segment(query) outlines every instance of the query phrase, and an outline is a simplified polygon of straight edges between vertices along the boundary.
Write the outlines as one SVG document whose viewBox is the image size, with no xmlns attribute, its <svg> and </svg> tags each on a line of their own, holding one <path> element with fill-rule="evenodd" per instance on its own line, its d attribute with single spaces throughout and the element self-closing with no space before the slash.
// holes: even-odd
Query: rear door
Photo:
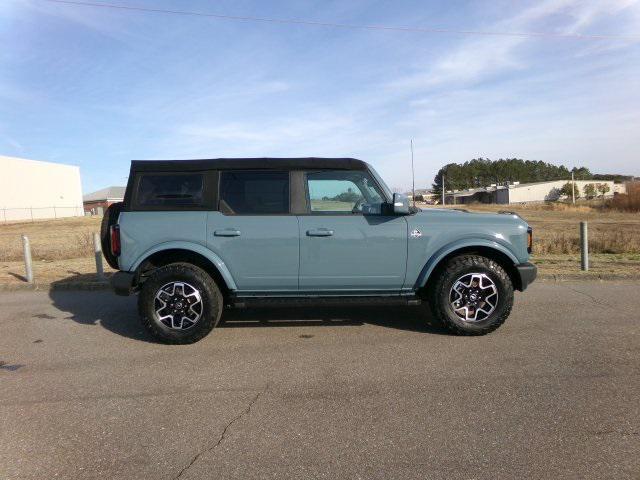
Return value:
<svg viewBox="0 0 640 480">
<path fill-rule="evenodd" d="M 233 277 L 240 293 L 264 293 L 297 291 L 299 258 L 298 223 L 296 216 L 290 214 L 290 171 L 259 170 L 253 171 L 244 170 L 230 171 L 222 170 L 220 174 L 219 187 L 219 211 L 209 212 L 207 222 L 207 246 L 223 259 Z"/>
<path fill-rule="evenodd" d="M 305 182 L 308 208 L 307 214 L 299 216 L 300 246 L 300 291 L 345 292 L 399 292 L 404 282 L 407 256 L 407 222 L 403 216 L 387 215 L 383 214 L 384 195 L 368 172 L 349 170 L 305 172 Z"/>
</svg>

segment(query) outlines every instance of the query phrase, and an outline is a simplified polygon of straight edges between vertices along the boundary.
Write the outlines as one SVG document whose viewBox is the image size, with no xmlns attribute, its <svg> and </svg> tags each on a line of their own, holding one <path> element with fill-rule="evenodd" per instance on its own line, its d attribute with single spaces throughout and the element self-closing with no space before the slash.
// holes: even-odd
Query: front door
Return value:
<svg viewBox="0 0 640 480">
<path fill-rule="evenodd" d="M 367 171 L 342 170 L 330 171 L 306 172 L 305 179 L 309 209 L 308 214 L 299 216 L 300 248 L 300 268 L 299 287 L 301 292 L 309 291 L 347 293 L 377 292 L 384 293 L 399 292 L 404 282 L 407 256 L 407 221 L 403 216 L 382 215 L 384 196 Z"/>
<path fill-rule="evenodd" d="M 215 252 L 225 263 L 237 285 L 239 293 L 272 293 L 298 291 L 299 246 L 297 217 L 290 214 L 290 192 L 289 171 L 220 171 L 219 211 L 208 213 L 207 246 Z"/>
</svg>

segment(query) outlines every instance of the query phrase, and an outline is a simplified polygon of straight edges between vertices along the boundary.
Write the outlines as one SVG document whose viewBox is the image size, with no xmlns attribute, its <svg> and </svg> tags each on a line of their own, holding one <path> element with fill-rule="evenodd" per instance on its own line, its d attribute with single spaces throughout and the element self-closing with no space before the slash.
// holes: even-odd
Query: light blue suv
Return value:
<svg viewBox="0 0 640 480">
<path fill-rule="evenodd" d="M 139 311 L 143 324 L 156 338 L 167 343 L 194 343 L 209 333 L 219 322 L 224 306 L 344 302 L 417 304 L 427 300 L 434 315 L 457 334 L 476 335 L 491 332 L 504 322 L 512 309 L 514 289 L 523 291 L 536 277 L 536 267 L 528 262 L 532 239 L 532 229 L 516 214 L 483 214 L 433 208 L 423 211 L 410 207 L 407 197 L 392 193 L 372 167 L 363 161 L 346 158 L 257 158 L 174 161 L 133 161 L 124 202 L 112 205 L 104 216 L 102 230 L 103 250 L 110 265 L 119 270 L 110 280 L 117 295 L 139 292 Z"/>
</svg>

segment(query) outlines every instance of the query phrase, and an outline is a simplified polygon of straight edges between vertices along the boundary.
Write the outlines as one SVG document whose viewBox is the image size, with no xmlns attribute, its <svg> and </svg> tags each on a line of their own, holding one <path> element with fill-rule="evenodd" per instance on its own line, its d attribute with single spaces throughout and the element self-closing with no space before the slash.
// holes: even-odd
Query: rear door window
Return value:
<svg viewBox="0 0 640 480">
<path fill-rule="evenodd" d="M 142 174 L 139 179 L 136 198 L 136 205 L 140 207 L 156 207 L 160 208 L 179 207 L 198 207 L 204 205 L 205 174 L 201 173 L 172 173 L 170 174 Z"/>
<path fill-rule="evenodd" d="M 219 208 L 222 213 L 229 215 L 273 215 L 289 213 L 289 171 L 222 171 L 220 179 L 220 204 Z"/>
</svg>

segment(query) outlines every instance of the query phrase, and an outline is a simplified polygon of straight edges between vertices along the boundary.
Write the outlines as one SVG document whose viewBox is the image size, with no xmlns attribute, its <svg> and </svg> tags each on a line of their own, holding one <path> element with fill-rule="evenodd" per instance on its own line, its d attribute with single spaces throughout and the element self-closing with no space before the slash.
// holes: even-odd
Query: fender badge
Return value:
<svg viewBox="0 0 640 480">
<path fill-rule="evenodd" d="M 422 236 L 421 230 L 415 229 L 410 232 L 410 236 L 413 238 L 417 238 Z"/>
</svg>

